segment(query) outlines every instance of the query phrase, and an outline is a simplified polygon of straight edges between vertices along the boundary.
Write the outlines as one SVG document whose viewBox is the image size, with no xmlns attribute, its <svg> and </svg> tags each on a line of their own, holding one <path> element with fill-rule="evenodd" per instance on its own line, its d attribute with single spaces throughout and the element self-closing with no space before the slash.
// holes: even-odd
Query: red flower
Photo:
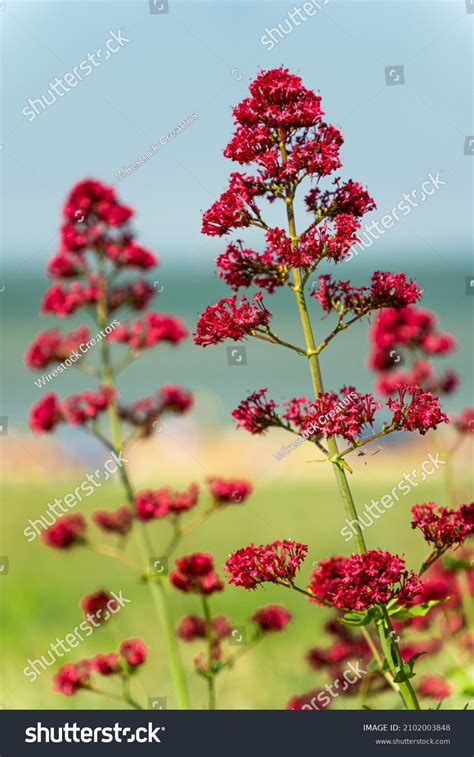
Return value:
<svg viewBox="0 0 474 757">
<path fill-rule="evenodd" d="M 248 589 L 252 589 L 264 582 L 278 583 L 287 586 L 291 584 L 307 553 L 307 546 L 290 540 L 274 541 L 268 545 L 256 546 L 252 544 L 233 553 L 226 562 L 225 569 L 230 575 L 229 582 Z"/>
<path fill-rule="evenodd" d="M 260 609 L 253 614 L 251 619 L 257 624 L 263 632 L 271 631 L 279 631 L 286 627 L 292 617 L 285 607 L 278 605 L 269 605 Z"/>
<path fill-rule="evenodd" d="M 212 555 L 203 553 L 196 553 L 182 557 L 176 560 L 177 569 L 170 574 L 170 581 L 177 588 L 184 592 L 196 592 L 204 595 L 208 595 L 216 591 L 220 591 L 224 589 L 224 584 L 219 578 L 214 570 L 213 559 Z"/>
<path fill-rule="evenodd" d="M 221 236 L 226 234 L 233 228 L 249 227 L 253 219 L 258 218 L 259 214 L 258 208 L 255 203 L 255 198 L 264 193 L 265 187 L 259 180 L 240 173 L 232 173 L 228 189 L 220 197 L 203 215 L 202 228 L 202 233 L 211 236 Z"/>
<path fill-rule="evenodd" d="M 121 671 L 118 655 L 114 653 L 103 655 L 96 655 L 91 661 L 92 669 L 102 675 L 107 676 L 117 673 Z"/>
<path fill-rule="evenodd" d="M 341 213 L 351 215 L 355 217 L 361 217 L 376 208 L 374 200 L 360 184 L 351 180 L 341 185 L 339 178 L 334 181 L 336 185 L 336 189 L 332 191 L 324 191 L 317 187 L 313 188 L 305 197 L 305 201 L 308 211 L 313 211 L 317 213 L 319 218 L 320 216 L 330 218 Z"/>
<path fill-rule="evenodd" d="M 87 390 L 80 394 L 71 396 L 67 398 L 60 403 L 60 410 L 64 421 L 71 425 L 83 425 L 89 421 L 95 419 L 99 413 L 104 412 L 115 397 L 115 391 L 107 386 L 100 386 L 96 392 Z"/>
<path fill-rule="evenodd" d="M 329 707 L 331 701 L 330 697 L 324 689 L 315 689 L 301 695 L 296 695 L 291 698 L 287 704 L 286 709 L 291 710 L 309 710 L 313 709 L 318 710 L 323 710 Z"/>
<path fill-rule="evenodd" d="M 178 386 L 170 385 L 163 385 L 155 396 L 142 398 L 129 406 L 119 405 L 119 411 L 120 417 L 131 425 L 139 428 L 142 436 L 149 436 L 153 431 L 159 419 L 166 413 L 184 414 L 193 406 L 193 394 Z"/>
<path fill-rule="evenodd" d="M 42 532 L 42 538 L 46 545 L 58 549 L 67 549 L 75 545 L 85 543 L 86 522 L 82 515 L 65 515 L 57 522 Z"/>
<path fill-rule="evenodd" d="M 438 675 L 425 675 L 420 680 L 418 686 L 418 693 L 422 696 L 431 698 L 437 700 L 441 700 L 449 696 L 452 692 L 451 687 L 443 677 Z"/>
<path fill-rule="evenodd" d="M 107 307 L 110 312 L 120 307 L 125 305 L 134 310 L 142 310 L 147 306 L 150 300 L 155 294 L 155 290 L 145 279 L 139 279 L 134 282 L 115 286 L 110 288 L 107 293 Z"/>
<path fill-rule="evenodd" d="M 208 307 L 199 318 L 195 334 L 193 335 L 195 343 L 204 347 L 213 344 L 217 344 L 227 339 L 238 341 L 257 330 L 267 328 L 271 317 L 270 313 L 263 304 L 261 293 L 256 293 L 251 301 L 247 301 L 243 295 L 238 305 L 236 301 L 236 296 L 221 300 L 214 305 Z"/>
<path fill-rule="evenodd" d="M 199 487 L 194 483 L 189 486 L 187 491 L 181 492 L 167 488 L 154 491 L 148 490 L 138 493 L 135 500 L 137 517 L 141 520 L 148 520 L 152 518 L 161 518 L 171 513 L 173 513 L 177 515 L 192 508 L 197 504 L 199 495 Z"/>
<path fill-rule="evenodd" d="M 251 249 L 245 248 L 238 240 L 236 244 L 232 242 L 227 246 L 226 251 L 217 257 L 216 264 L 219 269 L 219 277 L 225 281 L 231 288 L 236 290 L 241 287 L 247 287 L 254 285 L 266 290 L 272 294 L 276 288 L 283 285 L 288 279 L 288 269 L 278 261 L 272 251 L 268 250 L 260 254 Z"/>
<path fill-rule="evenodd" d="M 461 415 L 454 420 L 454 424 L 457 430 L 462 433 L 470 433 L 474 432 L 474 408 L 466 408 L 462 411 Z"/>
<path fill-rule="evenodd" d="M 152 312 L 145 315 L 143 319 L 135 321 L 131 323 L 123 323 L 111 332 L 108 337 L 111 340 L 128 344 L 129 348 L 135 351 L 142 351 L 152 347 L 161 342 L 166 341 L 172 344 L 178 344 L 189 335 L 184 327 L 181 319 L 168 315 Z"/>
<path fill-rule="evenodd" d="M 32 407 L 30 411 L 29 423 L 32 430 L 38 433 L 51 431 L 62 419 L 62 415 L 60 409 L 56 394 L 49 393 L 36 403 Z"/>
<path fill-rule="evenodd" d="M 411 370 L 406 371 L 402 370 L 386 372 L 381 373 L 375 385 L 376 391 L 384 395 L 390 395 L 396 393 L 399 386 L 418 386 L 425 391 L 433 393 L 450 393 L 456 389 L 459 383 L 459 378 L 453 370 L 447 370 L 442 376 L 436 376 L 430 363 L 425 360 L 418 360 L 413 363 Z"/>
<path fill-rule="evenodd" d="M 112 609 L 114 613 L 117 606 L 117 602 L 111 594 L 104 590 L 100 590 L 92 594 L 86 596 L 81 600 L 80 605 L 86 616 L 92 615 L 97 622 L 102 623 L 109 619 Z"/>
<path fill-rule="evenodd" d="M 78 256 L 66 250 L 60 250 L 49 260 L 47 269 L 48 275 L 53 278 L 70 278 L 88 273 L 88 269 L 85 261 Z"/>
<path fill-rule="evenodd" d="M 410 387 L 398 387 L 399 399 L 389 399 L 386 404 L 393 414 L 391 424 L 396 428 L 411 431 L 417 430 L 423 436 L 428 430 L 436 428 L 439 423 L 449 423 L 448 416 L 442 412 L 438 398 L 429 392 L 423 392 L 419 387 L 414 386 Z M 405 398 L 408 393 L 412 395 L 410 402 L 406 402 Z"/>
<path fill-rule="evenodd" d="M 374 272 L 370 287 L 353 287 L 349 281 L 333 281 L 331 275 L 320 275 L 319 280 L 319 290 L 311 290 L 311 296 L 318 300 L 324 310 L 328 313 L 333 309 L 340 315 L 350 312 L 359 315 L 368 313 L 372 310 L 387 307 L 398 309 L 405 307 L 420 298 L 422 292 L 414 281 L 407 282 L 405 274 L 401 273 L 394 274 L 381 272 Z"/>
<path fill-rule="evenodd" d="M 80 326 L 78 329 L 67 334 L 62 335 L 58 329 L 52 329 L 38 334 L 34 341 L 28 349 L 25 355 L 25 362 L 27 366 L 34 369 L 38 369 L 46 367 L 50 362 L 62 362 L 71 355 L 74 351 L 79 349 L 80 345 L 87 342 L 90 337 L 89 329 L 85 326 Z"/>
<path fill-rule="evenodd" d="M 127 505 L 124 505 L 113 511 L 100 510 L 93 513 L 92 518 L 96 525 L 103 531 L 107 533 L 116 533 L 125 536 L 130 530 L 132 525 L 133 513 Z"/>
<path fill-rule="evenodd" d="M 80 689 L 89 687 L 90 673 L 90 666 L 84 661 L 76 664 L 68 663 L 60 668 L 53 678 L 53 689 L 70 697 Z"/>
<path fill-rule="evenodd" d="M 268 389 L 262 388 L 249 395 L 247 399 L 242 401 L 237 408 L 233 410 L 231 414 L 238 422 L 237 427 L 244 428 L 253 434 L 263 434 L 269 427 L 282 425 L 278 416 L 275 412 L 276 404 L 273 400 L 267 400 L 265 395 Z"/>
<path fill-rule="evenodd" d="M 106 250 L 106 256 L 111 259 L 118 268 L 125 267 L 136 267 L 145 270 L 155 267 L 158 263 L 157 256 L 140 245 L 132 241 L 126 240 L 124 244 L 115 242 L 107 243 Z"/>
<path fill-rule="evenodd" d="M 221 615 L 213 618 L 211 622 L 212 630 L 215 637 L 218 641 L 228 637 L 232 635 L 232 627 L 228 619 L 225 616 Z"/>
<path fill-rule="evenodd" d="M 182 618 L 176 629 L 176 633 L 177 637 L 186 642 L 192 641 L 197 638 L 206 638 L 206 620 L 196 615 L 189 615 Z"/>
<path fill-rule="evenodd" d="M 134 668 L 143 664 L 146 659 L 148 652 L 148 648 L 140 638 L 132 638 L 122 642 L 119 649 L 119 653 L 130 667 Z"/>
<path fill-rule="evenodd" d="M 396 597 L 400 603 L 407 603 L 420 591 L 421 585 L 416 574 L 407 570 L 402 559 L 385 551 L 370 550 L 361 555 L 355 554 L 348 558 L 339 556 L 320 561 L 319 566 L 312 574 L 309 589 L 314 594 L 317 601 L 331 604 L 339 609 L 362 611 L 380 603 L 384 604 Z"/>
<path fill-rule="evenodd" d="M 45 315 L 50 313 L 62 317 L 72 314 L 80 307 L 97 303 L 100 297 L 101 290 L 99 284 L 98 276 L 90 275 L 88 286 L 84 286 L 76 280 L 67 287 L 60 283 L 53 284 L 45 293 L 42 304 L 42 311 Z"/>
<path fill-rule="evenodd" d="M 252 484 L 245 480 L 229 480 L 213 477 L 207 479 L 210 492 L 214 499 L 214 503 L 219 506 L 230 504 L 238 504 L 242 503 L 249 497 L 253 490 Z"/>
<path fill-rule="evenodd" d="M 460 546 L 474 530 L 474 503 L 461 506 L 458 511 L 438 506 L 434 503 L 416 504 L 412 509 L 412 528 L 419 528 L 427 542 L 433 544 L 437 550 L 444 550 L 455 545 Z"/>
<path fill-rule="evenodd" d="M 308 414 L 302 424 L 304 431 L 332 436 L 338 435 L 350 441 L 360 436 L 365 426 L 373 424 L 376 410 L 382 406 L 376 401 L 372 394 L 363 395 L 355 391 L 354 387 L 343 387 L 340 398 L 335 392 L 325 392 L 319 395 L 314 402 L 309 403 Z"/>
</svg>

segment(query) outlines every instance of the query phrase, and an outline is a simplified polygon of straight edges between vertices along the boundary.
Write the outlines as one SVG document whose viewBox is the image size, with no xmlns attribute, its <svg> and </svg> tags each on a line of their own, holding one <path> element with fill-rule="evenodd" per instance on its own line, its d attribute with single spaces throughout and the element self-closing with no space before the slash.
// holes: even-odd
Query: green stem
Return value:
<svg viewBox="0 0 474 757">
<path fill-rule="evenodd" d="M 395 632 L 393 628 L 389 614 L 385 605 L 380 605 L 383 616 L 383 620 L 379 622 L 379 636 L 386 659 L 393 674 L 403 669 L 404 663 L 395 636 Z M 400 694 L 407 709 L 412 710 L 420 710 L 420 706 L 410 680 L 406 680 L 398 684 L 400 688 Z"/>
<path fill-rule="evenodd" d="M 189 709 L 189 701 L 185 676 L 171 617 L 166 589 L 161 581 L 147 581 L 148 585 L 164 631 L 174 685 L 180 709 Z M 108 409 L 112 446 L 115 452 L 119 453 L 123 447 L 121 425 L 116 398 L 110 402 Z M 110 346 L 108 340 L 104 338 L 100 341 L 101 349 L 102 382 L 111 388 L 115 388 L 110 352 Z M 142 527 L 137 530 L 142 557 L 148 561 L 154 554 L 153 547 L 145 525 L 141 523 Z M 97 306 L 98 325 L 102 330 L 106 327 L 108 318 L 106 298 L 106 289 L 104 285 Z M 125 462 L 119 468 L 120 474 L 127 496 L 128 501 L 132 508 L 136 505 L 133 488 L 129 479 Z M 101 277 L 105 275 L 104 260 L 99 256 L 98 272 Z"/>
<path fill-rule="evenodd" d="M 213 648 L 213 633 L 211 613 L 208 600 L 205 595 L 201 595 L 203 610 L 205 616 L 206 622 L 207 648 L 207 673 L 206 677 L 208 686 L 208 710 L 216 710 L 215 676 L 213 670 L 213 660 L 212 656 Z"/>
</svg>

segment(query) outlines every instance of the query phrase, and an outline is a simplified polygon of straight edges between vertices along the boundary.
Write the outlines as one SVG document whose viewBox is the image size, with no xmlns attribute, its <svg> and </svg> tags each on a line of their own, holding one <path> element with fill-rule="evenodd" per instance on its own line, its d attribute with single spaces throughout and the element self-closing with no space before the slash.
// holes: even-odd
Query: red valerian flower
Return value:
<svg viewBox="0 0 474 757">
<path fill-rule="evenodd" d="M 280 418 L 275 412 L 276 404 L 273 399 L 266 400 L 267 388 L 262 388 L 249 395 L 247 399 L 242 401 L 237 408 L 233 410 L 231 414 L 238 422 L 237 427 L 244 428 L 252 434 L 263 434 L 269 427 L 282 425 Z"/>
<path fill-rule="evenodd" d="M 98 590 L 98 591 L 86 596 L 81 600 L 80 605 L 86 616 L 91 615 L 100 623 L 104 622 L 109 619 L 112 611 L 115 612 L 115 608 L 117 607 L 117 602 L 111 594 L 104 590 Z"/>
<path fill-rule="evenodd" d="M 121 656 L 131 668 L 138 667 L 145 662 L 148 652 L 148 648 L 140 638 L 132 638 L 122 642 L 119 649 L 119 653 Z"/>
<path fill-rule="evenodd" d="M 105 411 L 114 399 L 116 394 L 115 390 L 108 386 L 104 385 L 98 387 L 97 391 L 86 390 L 81 394 L 73 395 L 63 400 L 60 404 L 60 411 L 65 422 L 71 425 L 83 425 L 89 421 L 95 419 L 100 413 Z"/>
<path fill-rule="evenodd" d="M 324 191 L 317 187 L 311 189 L 305 198 L 305 202 L 308 212 L 314 211 L 318 218 L 331 218 L 341 213 L 350 215 L 359 218 L 376 208 L 375 202 L 366 190 L 358 183 L 350 180 L 340 185 L 340 177 L 334 180 L 337 189 Z"/>
<path fill-rule="evenodd" d="M 132 209 L 117 202 L 114 188 L 92 179 L 85 179 L 77 183 L 69 193 L 63 211 L 64 218 L 72 222 L 87 223 L 99 220 L 111 226 L 116 226 L 126 223 L 133 215 Z"/>
<path fill-rule="evenodd" d="M 71 355 L 74 351 L 79 349 L 80 345 L 88 341 L 90 337 L 89 329 L 85 326 L 80 326 L 75 330 L 64 335 L 57 329 L 52 329 L 38 334 L 33 342 L 28 349 L 25 355 L 25 362 L 28 367 L 35 369 L 40 369 L 45 367 L 52 362 L 62 362 Z"/>
<path fill-rule="evenodd" d="M 256 611 L 251 617 L 252 621 L 256 623 L 262 631 L 266 632 L 271 631 L 279 631 L 286 627 L 291 620 L 292 617 L 285 607 L 278 605 L 269 605 Z"/>
<path fill-rule="evenodd" d="M 301 695 L 296 695 L 291 698 L 287 704 L 286 709 L 291 710 L 309 710 L 313 709 L 318 710 L 323 710 L 329 707 L 331 699 L 326 690 L 322 689 L 314 689 Z"/>
<path fill-rule="evenodd" d="M 62 415 L 57 397 L 55 393 L 48 393 L 43 398 L 33 405 L 30 410 L 29 425 L 34 432 L 38 433 L 51 431 L 62 419 Z"/>
<path fill-rule="evenodd" d="M 466 408 L 462 411 L 461 415 L 454 419 L 454 425 L 457 430 L 462 433 L 474 433 L 474 408 Z"/>
<path fill-rule="evenodd" d="M 155 267 L 158 263 L 158 259 L 156 255 L 135 242 L 128 240 L 124 244 L 113 242 L 106 244 L 106 256 L 111 259 L 118 268 L 127 267 L 134 267 L 146 270 Z"/>
<path fill-rule="evenodd" d="M 182 618 L 176 629 L 176 636 L 186 642 L 192 641 L 197 638 L 206 638 L 207 626 L 205 618 L 195 615 L 189 615 Z"/>
<path fill-rule="evenodd" d="M 229 298 L 222 299 L 214 305 L 208 307 L 199 318 L 195 334 L 193 335 L 195 343 L 204 347 L 213 344 L 217 344 L 227 339 L 238 341 L 262 328 L 267 328 L 271 317 L 270 313 L 263 304 L 261 293 L 256 293 L 250 302 L 243 295 L 237 305 L 235 295 Z"/>
<path fill-rule="evenodd" d="M 186 491 L 182 492 L 172 490 L 168 487 L 154 491 L 148 490 L 137 493 L 135 501 L 136 511 L 138 519 L 143 520 L 149 520 L 153 518 L 161 518 L 171 513 L 178 515 L 193 508 L 197 504 L 199 495 L 199 488 L 196 484 L 192 483 Z"/>
<path fill-rule="evenodd" d="M 404 559 L 385 551 L 368 550 L 363 555 L 355 554 L 348 558 L 339 556 L 320 561 L 317 569 L 312 573 L 309 590 L 315 597 L 315 601 L 331 604 L 340 609 L 361 611 L 379 604 L 385 604 L 396 597 L 401 604 L 410 601 L 420 591 L 421 583 L 416 573 L 406 570 Z"/>
<path fill-rule="evenodd" d="M 85 543 L 86 522 L 82 515 L 70 515 L 62 516 L 60 520 L 42 532 L 42 538 L 46 545 L 58 549 L 67 549 L 75 545 Z"/>
<path fill-rule="evenodd" d="M 90 666 L 85 660 L 76 664 L 68 663 L 60 668 L 53 678 L 53 690 L 64 694 L 70 696 L 74 694 L 80 689 L 89 688 L 90 676 Z"/>
<path fill-rule="evenodd" d="M 42 313 L 47 314 L 51 313 L 60 317 L 68 316 L 74 313 L 79 307 L 92 305 L 98 302 L 101 293 L 100 280 L 95 274 L 89 275 L 89 283 L 85 286 L 76 280 L 67 287 L 60 283 L 53 284 L 45 293 L 42 304 Z"/>
<path fill-rule="evenodd" d="M 219 269 L 218 276 L 226 282 L 232 289 L 236 290 L 241 287 L 257 286 L 272 294 L 276 288 L 285 284 L 288 279 L 288 270 L 286 266 L 279 263 L 272 251 L 268 250 L 260 254 L 251 249 L 245 248 L 240 240 L 235 243 L 231 242 L 223 253 L 217 257 L 216 264 Z"/>
<path fill-rule="evenodd" d="M 381 373 L 375 384 L 376 391 L 384 395 L 390 395 L 395 393 L 399 386 L 418 386 L 424 391 L 435 393 L 444 393 L 448 394 L 454 391 L 459 384 L 459 376 L 453 371 L 448 369 L 445 373 L 440 376 L 436 376 L 430 363 L 426 360 L 417 360 L 413 364 L 410 370 L 385 371 Z"/>
<path fill-rule="evenodd" d="M 261 181 L 253 177 L 238 173 L 231 173 L 229 187 L 213 205 L 203 214 L 202 225 L 202 233 L 211 236 L 222 236 L 227 234 L 231 229 L 244 227 L 248 227 L 252 221 L 259 218 L 259 211 L 254 199 L 265 192 L 265 187 Z"/>
<path fill-rule="evenodd" d="M 323 309 L 328 313 L 333 309 L 341 316 L 349 312 L 360 316 L 373 310 L 388 307 L 399 309 L 407 306 L 421 297 L 422 291 L 412 279 L 409 283 L 404 273 L 395 274 L 377 271 L 372 275 L 370 287 L 353 287 L 349 281 L 333 281 L 331 275 L 320 275 L 319 280 L 319 289 L 311 291 L 310 295 L 319 301 Z"/>
<path fill-rule="evenodd" d="M 149 436 L 154 430 L 157 421 L 166 413 L 184 414 L 193 406 L 193 394 L 182 388 L 174 385 L 165 385 L 160 388 L 156 395 L 143 398 L 129 406 L 119 405 L 119 414 L 122 420 L 139 429 L 141 436 Z"/>
<path fill-rule="evenodd" d="M 106 533 L 116 533 L 125 536 L 130 530 L 132 526 L 133 514 L 132 510 L 127 505 L 123 505 L 114 511 L 98 510 L 92 514 L 92 519 L 97 526 L 99 528 Z"/>
<path fill-rule="evenodd" d="M 214 636 L 217 641 L 221 640 L 228 637 L 232 635 L 232 627 L 228 619 L 224 615 L 219 615 L 214 617 L 211 622 L 211 625 Z"/>
<path fill-rule="evenodd" d="M 434 503 L 416 504 L 412 509 L 412 528 L 420 529 L 426 541 L 434 545 L 437 550 L 444 550 L 455 545 L 459 546 L 463 544 L 465 540 L 474 530 L 474 502 L 467 505 L 462 505 L 459 510 L 455 510 L 438 506 Z"/>
<path fill-rule="evenodd" d="M 145 315 L 143 319 L 135 321 L 131 323 L 122 323 L 111 332 L 108 336 L 110 340 L 128 344 L 130 349 L 136 351 L 141 351 L 150 348 L 163 341 L 176 345 L 189 335 L 180 318 L 169 315 L 150 312 Z"/>
<path fill-rule="evenodd" d="M 369 360 L 369 365 L 373 370 L 382 371 L 394 369 L 396 364 L 390 353 L 396 347 L 403 347 L 411 351 L 416 350 L 425 355 L 446 354 L 452 351 L 456 345 L 454 338 L 448 334 L 443 334 L 437 331 L 437 319 L 434 313 L 426 309 L 411 305 L 399 310 L 388 308 L 381 310 L 370 331 L 370 338 L 373 350 Z"/>
<path fill-rule="evenodd" d="M 446 680 L 442 676 L 436 675 L 425 675 L 420 678 L 418 685 L 418 693 L 422 696 L 437 700 L 441 700 L 447 697 L 452 693 L 452 689 Z"/>
<path fill-rule="evenodd" d="M 101 675 L 108 676 L 120 672 L 121 670 L 120 662 L 117 654 L 113 653 L 103 655 L 99 654 L 90 660 L 92 669 Z"/>
<path fill-rule="evenodd" d="M 353 217 L 346 214 L 340 214 L 334 219 L 333 226 L 329 223 L 313 224 L 299 236 L 296 245 L 292 245 L 291 240 L 283 229 L 277 228 L 270 229 L 266 231 L 267 251 L 277 258 L 280 264 L 291 268 L 300 267 L 311 269 L 324 257 L 330 258 L 337 263 L 346 257 L 352 245 L 358 241 L 356 233 L 360 226 L 359 222 Z"/>
<path fill-rule="evenodd" d="M 318 432 L 330 436 L 339 435 L 351 442 L 361 434 L 365 426 L 374 424 L 376 410 L 382 407 L 375 399 L 372 394 L 361 394 L 352 387 L 344 387 L 341 391 L 339 396 L 334 392 L 324 392 L 318 395 L 315 401 L 310 403 L 308 407 L 309 412 L 302 424 L 304 431 Z"/>
<path fill-rule="evenodd" d="M 228 559 L 225 565 L 225 570 L 230 574 L 229 583 L 249 589 L 256 588 L 260 583 L 269 582 L 290 586 L 307 554 L 307 545 L 289 540 L 284 540 L 265 545 L 256 546 L 252 544 L 233 553 Z"/>
<path fill-rule="evenodd" d="M 190 555 L 182 557 L 176 560 L 176 565 L 177 569 L 170 574 L 170 582 L 177 588 L 184 592 L 191 592 L 209 595 L 217 591 L 223 591 L 224 585 L 214 570 L 214 563 L 212 554 L 200 553 L 195 553 Z"/>
<path fill-rule="evenodd" d="M 252 484 L 245 480 L 230 479 L 230 480 L 214 477 L 207 479 L 209 491 L 213 497 L 215 506 L 224 506 L 228 504 L 241 504 L 249 497 L 253 490 Z"/>
<path fill-rule="evenodd" d="M 60 249 L 48 262 L 47 271 L 48 275 L 53 278 L 71 278 L 89 273 L 89 270 L 85 261 L 78 255 L 72 253 L 67 250 Z"/>
<path fill-rule="evenodd" d="M 131 283 L 127 283 L 110 287 L 107 293 L 107 306 L 109 311 L 113 311 L 122 306 L 126 305 L 132 309 L 138 311 L 144 309 L 148 304 L 150 300 L 156 293 L 154 288 L 145 279 L 139 279 Z"/>
<path fill-rule="evenodd" d="M 442 412 L 438 398 L 429 392 L 424 392 L 417 386 L 410 387 L 398 387 L 399 399 L 389 399 L 386 404 L 393 414 L 391 421 L 391 425 L 398 429 L 403 429 L 409 431 L 418 431 L 423 436 L 428 430 L 436 428 L 441 423 L 449 423 L 449 419 L 447 415 Z M 406 396 L 412 394 L 409 402 L 406 401 Z"/>
</svg>

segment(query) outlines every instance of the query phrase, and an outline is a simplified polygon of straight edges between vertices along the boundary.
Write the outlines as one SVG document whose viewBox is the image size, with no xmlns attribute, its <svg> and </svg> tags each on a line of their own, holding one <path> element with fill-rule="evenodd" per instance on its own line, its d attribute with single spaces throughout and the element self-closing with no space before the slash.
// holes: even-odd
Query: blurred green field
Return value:
<svg viewBox="0 0 474 757">
<path fill-rule="evenodd" d="M 78 481 L 59 477 L 48 485 L 38 482 L 3 484 L 4 524 L 0 553 L 10 557 L 9 575 L 2 577 L 1 617 L 3 657 L 1 705 L 8 709 L 101 709 L 116 707 L 116 703 L 84 691 L 69 698 L 51 691 L 51 675 L 62 663 L 116 649 L 118 639 L 141 635 L 151 649 L 149 659 L 133 683 L 137 698 L 146 706 L 147 697 L 168 697 L 168 707 L 175 707 L 162 635 L 155 618 L 148 587 L 115 560 L 96 555 L 81 547 L 66 553 L 45 548 L 39 538 L 28 544 L 22 533 L 34 503 L 38 514 L 60 493 L 76 487 Z M 272 585 L 250 592 L 232 586 L 212 598 L 212 612 L 228 614 L 234 626 L 247 626 L 249 615 L 258 607 L 271 602 L 285 603 L 293 614 L 293 621 L 283 633 L 273 635 L 242 656 L 234 670 L 222 672 L 217 681 L 218 708 L 243 709 L 252 708 L 283 709 L 291 696 L 328 682 L 323 673 L 312 671 L 303 659 L 309 646 L 329 642 L 321 628 L 330 613 L 309 603 L 301 595 Z M 253 541 L 259 543 L 285 537 L 309 543 L 309 557 L 297 583 L 305 585 L 313 561 L 337 553 L 352 551 L 339 534 L 344 519 L 332 480 L 319 480 L 315 472 L 314 484 L 306 479 L 296 483 L 261 484 L 247 504 L 226 509 L 187 537 L 178 549 L 178 555 L 200 549 L 214 552 L 219 569 L 230 552 Z M 100 588 L 119 591 L 133 601 L 62 660 L 31 683 L 22 671 L 28 661 L 45 653 L 56 638 L 63 637 L 83 620 L 79 604 L 81 597 Z M 366 533 L 369 548 L 382 547 L 405 555 L 409 568 L 417 568 L 426 553 L 421 538 L 409 527 L 409 509 L 413 503 L 433 500 L 444 501 L 443 477 L 439 474 L 421 484 L 384 515 Z M 378 466 L 376 481 L 367 469 L 352 481 L 356 500 L 362 504 L 389 491 L 399 477 L 387 472 L 385 485 Z M 193 708 L 205 708 L 205 682 L 194 673 L 192 659 L 202 648 L 201 643 L 180 644 L 186 664 Z M 114 508 L 124 500 L 118 482 L 110 482 L 100 490 L 100 501 L 93 497 L 75 509 L 86 514 L 99 507 Z M 198 598 L 173 591 L 173 611 L 175 622 L 185 613 L 201 612 Z M 169 526 L 161 521 L 149 526 L 157 557 L 169 538 Z M 397 698 L 389 693 L 378 696 L 373 708 L 398 708 Z M 357 697 L 334 698 L 332 708 L 357 708 Z M 420 664 L 420 670 L 442 672 L 440 656 Z M 462 707 L 467 699 L 454 696 L 443 706 L 451 708 Z M 93 526 L 95 540 L 106 541 Z M 133 555 L 135 543 L 128 548 Z"/>
</svg>

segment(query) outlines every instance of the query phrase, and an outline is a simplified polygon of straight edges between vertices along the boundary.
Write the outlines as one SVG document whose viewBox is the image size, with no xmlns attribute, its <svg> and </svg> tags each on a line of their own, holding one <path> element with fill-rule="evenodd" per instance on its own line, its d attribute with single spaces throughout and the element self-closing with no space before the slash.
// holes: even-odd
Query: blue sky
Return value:
<svg viewBox="0 0 474 757">
<path fill-rule="evenodd" d="M 230 108 L 246 95 L 248 83 L 260 69 L 284 65 L 302 76 L 306 86 L 319 90 L 328 120 L 339 126 L 344 134 L 343 174 L 367 185 L 379 205 L 372 218 L 379 218 L 432 174 L 442 171 L 445 185 L 386 234 L 377 246 L 406 261 L 416 257 L 452 262 L 453 255 L 467 256 L 472 240 L 472 157 L 463 154 L 465 137 L 474 132 L 472 113 L 472 14 L 467 14 L 464 2 L 342 2 L 331 0 L 270 50 L 260 41 L 265 29 L 283 23 L 294 2 L 185 2 L 169 0 L 169 13 L 151 15 L 148 0 L 129 2 L 8 2 L 0 13 L 3 37 L 2 201 L 3 207 L 2 251 L 4 267 L 26 260 L 39 267 L 56 248 L 60 205 L 71 183 L 87 174 L 116 185 L 123 200 L 137 208 L 136 228 L 141 241 L 169 260 L 193 260 L 207 265 L 223 246 L 221 241 L 200 236 L 200 216 L 225 187 L 229 172 L 237 167 L 221 155 L 232 129 Z M 32 121 L 21 112 L 29 100 L 47 92 L 50 81 L 70 71 L 120 29 L 129 42 Z M 129 177 L 119 182 L 113 174 L 163 138 L 193 111 L 199 118 Z M 404 65 L 405 85 L 386 86 L 385 67 Z"/>
</svg>

